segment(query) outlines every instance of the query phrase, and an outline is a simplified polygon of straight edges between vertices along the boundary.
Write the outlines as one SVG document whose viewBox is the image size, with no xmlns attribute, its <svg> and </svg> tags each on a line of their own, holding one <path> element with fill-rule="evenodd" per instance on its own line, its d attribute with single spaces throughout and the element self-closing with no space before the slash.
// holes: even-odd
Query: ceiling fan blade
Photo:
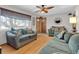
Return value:
<svg viewBox="0 0 79 59">
<path fill-rule="evenodd" d="M 40 6 L 36 6 L 38 8 L 42 8 Z"/>
<path fill-rule="evenodd" d="M 36 12 L 40 12 L 40 10 L 36 10 L 38 11 L 34 11 Z"/>
<path fill-rule="evenodd" d="M 51 7 L 47 7 L 47 9 L 51 9 L 55 7 L 53 6 L 49 6 Z"/>
</svg>

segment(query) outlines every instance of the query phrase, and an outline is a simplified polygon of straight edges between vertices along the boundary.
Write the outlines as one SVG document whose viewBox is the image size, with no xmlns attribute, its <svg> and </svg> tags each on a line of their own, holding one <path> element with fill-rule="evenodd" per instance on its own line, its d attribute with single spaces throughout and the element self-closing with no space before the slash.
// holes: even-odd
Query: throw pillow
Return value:
<svg viewBox="0 0 79 59">
<path fill-rule="evenodd" d="M 22 35 L 21 30 L 18 30 L 16 34 L 17 38 L 18 37 Z"/>
<path fill-rule="evenodd" d="M 17 32 L 17 30 L 13 28 L 12 27 L 10 32 L 13 34 L 16 34 Z"/>
<path fill-rule="evenodd" d="M 11 27 L 11 31 L 16 31 L 16 29 L 12 28 Z"/>
<path fill-rule="evenodd" d="M 34 32 L 32 30 L 28 30 L 27 32 L 28 34 L 32 34 Z"/>
<path fill-rule="evenodd" d="M 61 31 L 63 32 L 61 32 L 56 36 L 60 39 L 64 39 L 64 37 L 65 31 Z"/>
<path fill-rule="evenodd" d="M 72 35 L 71 33 L 67 33 L 67 31 L 64 35 L 64 39 L 66 43 L 68 43 L 70 38 Z"/>
<path fill-rule="evenodd" d="M 27 34 L 27 30 L 23 29 L 18 29 L 22 31 L 20 32 L 24 35 L 25 34 Z"/>
</svg>

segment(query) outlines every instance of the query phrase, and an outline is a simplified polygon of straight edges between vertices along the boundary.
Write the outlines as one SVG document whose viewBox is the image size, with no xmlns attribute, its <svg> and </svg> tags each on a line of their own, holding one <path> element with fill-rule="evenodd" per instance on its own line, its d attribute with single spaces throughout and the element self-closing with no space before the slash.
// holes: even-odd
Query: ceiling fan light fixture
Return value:
<svg viewBox="0 0 79 59">
<path fill-rule="evenodd" d="M 49 6 L 42 5 L 40 6 L 35 6 L 41 10 L 38 12 L 43 13 L 48 13 L 49 9 L 55 8 L 53 6 L 47 7 Z"/>
<path fill-rule="evenodd" d="M 45 11 L 45 13 L 48 13 L 48 11 Z"/>
<path fill-rule="evenodd" d="M 41 13 L 45 13 L 45 11 L 41 11 Z"/>
<path fill-rule="evenodd" d="M 48 9 L 46 8 L 44 9 L 45 13 L 48 13 Z"/>
<path fill-rule="evenodd" d="M 41 13 L 48 13 L 48 9 L 44 8 L 46 9 L 41 10 Z"/>
<path fill-rule="evenodd" d="M 46 8 L 44 8 L 44 11 L 48 11 L 48 9 Z"/>
</svg>

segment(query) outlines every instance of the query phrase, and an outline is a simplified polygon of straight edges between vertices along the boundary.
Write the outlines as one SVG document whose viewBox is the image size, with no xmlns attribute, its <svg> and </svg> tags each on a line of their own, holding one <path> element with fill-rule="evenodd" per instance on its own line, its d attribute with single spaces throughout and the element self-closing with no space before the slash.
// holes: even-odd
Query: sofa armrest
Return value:
<svg viewBox="0 0 79 59">
<path fill-rule="evenodd" d="M 9 44 L 15 48 L 17 49 L 18 48 L 20 44 L 19 43 L 19 37 L 14 34 L 13 34 L 9 32 L 6 33 L 7 43 Z"/>
<path fill-rule="evenodd" d="M 6 36 L 15 37 L 16 37 L 16 35 L 10 32 L 6 32 Z"/>
</svg>

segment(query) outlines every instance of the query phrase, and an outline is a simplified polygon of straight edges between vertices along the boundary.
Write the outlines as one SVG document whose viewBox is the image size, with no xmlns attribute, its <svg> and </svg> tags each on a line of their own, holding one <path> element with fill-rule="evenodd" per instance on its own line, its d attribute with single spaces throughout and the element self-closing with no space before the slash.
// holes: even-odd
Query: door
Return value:
<svg viewBox="0 0 79 59">
<path fill-rule="evenodd" d="M 36 18 L 36 27 L 37 33 L 46 33 L 46 18 L 40 17 L 38 18 Z"/>
</svg>

